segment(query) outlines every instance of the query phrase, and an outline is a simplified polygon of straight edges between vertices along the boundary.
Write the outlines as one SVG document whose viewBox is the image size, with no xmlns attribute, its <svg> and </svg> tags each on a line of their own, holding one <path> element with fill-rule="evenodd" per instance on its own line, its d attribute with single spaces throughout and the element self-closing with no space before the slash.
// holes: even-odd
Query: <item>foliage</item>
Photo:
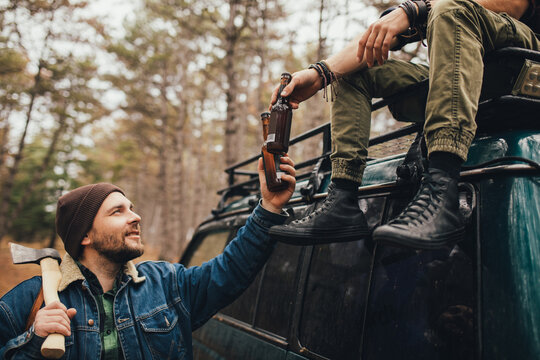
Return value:
<svg viewBox="0 0 540 360">
<path fill-rule="evenodd" d="M 361 2 L 361 12 L 349 12 L 352 7 L 350 0 L 307 1 L 303 7 L 280 0 L 143 0 L 131 19 L 123 24 L 121 37 L 95 15 L 89 15 L 90 2 L 63 0 L 48 1 L 18 0 L 0 4 L 0 239 L 7 233 L 21 240 L 52 236 L 55 200 L 62 193 L 77 186 L 99 181 L 113 182 L 123 187 L 143 218 L 145 241 L 162 248 L 160 257 L 170 260 L 177 259 L 194 227 L 217 204 L 216 190 L 225 187 L 224 168 L 259 151 L 261 143 L 260 112 L 266 110 L 272 92 L 281 72 L 298 70 L 332 52 L 332 44 L 351 39 L 338 31 L 337 39 L 331 30 L 336 25 L 366 26 L 370 16 L 396 1 Z M 295 112 L 294 135 L 328 119 L 328 106 L 315 98 L 314 103 Z M 319 149 L 317 143 L 313 149 L 299 149 L 298 159 Z"/>
<path fill-rule="evenodd" d="M 98 79 L 97 68 L 91 58 L 73 54 L 75 44 L 82 44 L 81 36 L 64 31 L 58 31 L 58 24 L 77 28 L 82 21 L 73 15 L 86 5 L 81 2 L 71 3 L 67 1 L 19 1 L 10 3 L 2 12 L 2 42 L 0 46 L 3 50 L 0 56 L 0 75 L 2 110 L 0 114 L 0 175 L 0 238 L 10 232 L 20 233 L 21 228 L 41 233 L 36 227 L 51 216 L 44 216 L 43 212 L 51 213 L 47 188 L 62 189 L 53 181 L 48 188 L 44 186 L 52 170 L 62 167 L 61 159 L 73 158 L 73 154 L 64 154 L 65 149 L 73 150 L 78 147 L 76 138 L 85 127 L 108 113 L 100 101 L 102 91 L 92 86 L 92 82 Z M 39 42 L 32 30 L 36 28 L 43 30 Z M 63 183 L 70 184 L 69 173 L 63 171 Z M 66 53 L 64 49 L 67 41 L 71 50 Z M 59 196 L 58 192 L 54 189 L 54 196 Z M 44 229 L 51 230 L 50 223 Z M 38 147 L 29 146 L 38 143 Z"/>
<path fill-rule="evenodd" d="M 26 200 L 21 212 L 23 215 L 14 219 L 10 230 L 10 235 L 19 242 L 41 240 L 50 236 L 52 231 L 55 218 L 54 211 L 58 194 L 58 183 L 61 178 L 53 169 L 49 169 L 43 175 L 40 182 L 27 200 Z M 29 144 L 28 149 L 29 156 L 21 167 L 20 175 L 12 191 L 11 201 L 14 207 L 24 196 L 28 187 L 32 180 L 32 175 L 40 166 L 47 150 L 47 146 L 37 139 L 35 143 Z"/>
</svg>

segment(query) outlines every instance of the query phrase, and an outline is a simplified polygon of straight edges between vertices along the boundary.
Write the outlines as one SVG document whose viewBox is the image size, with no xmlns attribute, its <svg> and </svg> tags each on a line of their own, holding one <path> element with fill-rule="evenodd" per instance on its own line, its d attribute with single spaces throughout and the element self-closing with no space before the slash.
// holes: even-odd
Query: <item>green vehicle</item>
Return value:
<svg viewBox="0 0 540 360">
<path fill-rule="evenodd" d="M 488 57 L 484 83 L 488 97 L 481 102 L 477 118 L 478 132 L 461 173 L 460 194 L 461 210 L 468 220 L 465 239 L 454 246 L 432 251 L 421 251 L 377 245 L 371 239 L 312 246 L 297 246 L 279 243 L 270 259 L 253 283 L 236 301 L 224 309 L 193 334 L 194 359 L 281 359 L 540 359 L 540 53 L 507 47 Z M 181 261 L 186 266 L 197 265 L 219 254 L 243 224 L 259 198 L 256 174 L 240 169 L 259 157 L 255 156 L 226 170 L 230 179 L 229 187 L 221 191 L 223 198 L 209 218 L 200 225 Z M 369 160 L 358 199 L 372 229 L 397 215 L 414 195 L 419 175 L 415 141 L 408 152 Z M 325 124 L 290 141 L 292 145 L 322 133 L 324 151 L 320 156 L 297 165 L 297 189 L 286 210 L 295 216 L 301 216 L 325 199 L 329 179 L 330 127 Z M 377 146 L 390 149 L 395 141 L 410 141 L 422 124 L 414 124 L 370 140 L 370 148 Z M 399 101 L 399 97 L 374 104 L 374 108 L 382 107 L 390 101 Z M 419 83 L 415 90 L 424 91 L 426 84 Z"/>
</svg>

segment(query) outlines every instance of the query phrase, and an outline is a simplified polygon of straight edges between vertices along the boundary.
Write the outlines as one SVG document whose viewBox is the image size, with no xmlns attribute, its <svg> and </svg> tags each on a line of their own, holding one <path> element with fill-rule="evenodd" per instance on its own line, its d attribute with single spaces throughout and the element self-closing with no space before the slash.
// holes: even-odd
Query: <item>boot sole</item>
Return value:
<svg viewBox="0 0 540 360">
<path fill-rule="evenodd" d="M 465 227 L 457 230 L 450 233 L 434 236 L 428 239 L 414 238 L 407 237 L 400 234 L 378 234 L 374 231 L 373 240 L 377 243 L 383 245 L 388 245 L 396 247 L 420 249 L 425 250 L 434 250 L 455 244 L 463 239 L 465 234 Z"/>
<path fill-rule="evenodd" d="M 277 241 L 294 245 L 310 245 L 325 244 L 329 243 L 355 241 L 365 239 L 370 235 L 370 230 L 364 227 L 354 228 L 345 230 L 325 229 L 311 229 L 300 234 L 296 232 L 279 230 L 279 232 L 270 230 L 269 235 Z"/>
</svg>

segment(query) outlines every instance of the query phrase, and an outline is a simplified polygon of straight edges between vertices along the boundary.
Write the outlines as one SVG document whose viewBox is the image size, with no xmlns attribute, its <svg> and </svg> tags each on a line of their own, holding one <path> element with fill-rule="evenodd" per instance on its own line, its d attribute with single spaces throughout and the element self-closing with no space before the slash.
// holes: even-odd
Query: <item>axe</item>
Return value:
<svg viewBox="0 0 540 360">
<path fill-rule="evenodd" d="M 42 273 L 42 282 L 44 302 L 47 305 L 55 301 L 59 301 L 58 292 L 58 287 L 61 280 L 61 275 L 59 265 L 61 260 L 60 255 L 57 250 L 51 248 L 39 249 L 28 248 L 14 243 L 10 243 L 12 258 L 14 264 L 18 264 L 33 263 L 40 264 Z M 41 353 L 45 358 L 57 359 L 63 356 L 65 352 L 65 340 L 63 335 L 55 333 L 48 335 L 41 347 Z"/>
</svg>

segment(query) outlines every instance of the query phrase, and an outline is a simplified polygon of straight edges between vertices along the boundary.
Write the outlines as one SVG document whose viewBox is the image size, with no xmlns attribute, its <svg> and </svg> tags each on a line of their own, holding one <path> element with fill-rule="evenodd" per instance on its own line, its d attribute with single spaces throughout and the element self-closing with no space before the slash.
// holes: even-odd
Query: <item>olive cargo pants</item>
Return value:
<svg viewBox="0 0 540 360">
<path fill-rule="evenodd" d="M 408 86 L 429 77 L 429 91 L 423 96 L 406 96 L 389 109 L 399 121 L 425 122 L 424 131 L 429 153 L 436 151 L 450 152 L 465 160 L 476 130 L 475 119 L 482 85 L 483 67 L 483 58 L 486 52 L 509 46 L 540 50 L 540 41 L 529 27 L 505 14 L 498 14 L 484 8 L 472 0 L 439 0 L 429 14 L 427 33 L 430 67 L 391 59 L 383 65 L 361 70 L 343 77 L 339 83 L 337 100 L 332 104 L 331 116 L 332 138 L 332 177 L 361 182 L 366 162 L 371 120 L 371 99 L 391 96 Z"/>
</svg>

